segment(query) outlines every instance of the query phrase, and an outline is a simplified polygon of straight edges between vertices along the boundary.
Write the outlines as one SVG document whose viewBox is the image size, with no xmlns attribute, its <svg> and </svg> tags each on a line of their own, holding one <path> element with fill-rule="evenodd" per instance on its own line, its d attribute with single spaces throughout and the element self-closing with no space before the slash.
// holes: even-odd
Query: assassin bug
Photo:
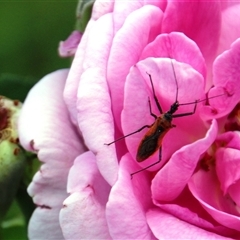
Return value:
<svg viewBox="0 0 240 240">
<path fill-rule="evenodd" d="M 176 97 L 174 103 L 170 107 L 170 108 L 167 112 L 163 113 L 161 106 L 156 95 L 153 83 L 151 74 L 146 72 L 149 78 L 151 85 L 154 100 L 158 110 L 159 110 L 160 116 L 155 115 L 152 111 L 150 99 L 148 97 L 148 102 L 149 106 L 150 114 L 155 120 L 151 125 L 144 125 L 139 129 L 131 133 L 117 139 L 104 145 L 110 145 L 116 142 L 141 131 L 146 128 L 150 128 L 143 137 L 138 147 L 136 158 L 137 161 L 140 162 L 144 161 L 152 155 L 159 149 L 159 156 L 158 161 L 154 162 L 154 163 L 131 174 L 131 177 L 136 174 L 145 170 L 157 164 L 161 161 L 162 151 L 162 142 L 164 137 L 171 128 L 176 127 L 172 122 L 173 118 L 175 118 L 192 115 L 196 112 L 196 108 L 198 103 L 206 100 L 206 99 L 200 100 L 196 100 L 193 102 L 186 103 L 182 103 L 182 104 L 178 102 L 178 84 L 173 64 L 172 59 L 171 60 L 171 65 L 173 70 L 176 87 Z M 190 112 L 181 113 L 179 114 L 175 114 L 179 107 L 185 105 L 189 105 L 194 104 L 193 110 Z M 223 94 L 212 97 L 208 98 L 208 99 L 217 97 L 218 96 L 225 95 Z"/>
</svg>

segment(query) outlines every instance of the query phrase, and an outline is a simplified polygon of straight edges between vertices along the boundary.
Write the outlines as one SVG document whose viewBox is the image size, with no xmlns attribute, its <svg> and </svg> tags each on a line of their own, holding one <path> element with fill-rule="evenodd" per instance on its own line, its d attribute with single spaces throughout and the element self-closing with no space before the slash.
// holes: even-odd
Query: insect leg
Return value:
<svg viewBox="0 0 240 240">
<path fill-rule="evenodd" d="M 104 143 L 104 145 L 108 145 L 108 146 L 118 141 L 123 139 L 136 133 L 141 131 L 145 128 L 151 128 L 152 125 L 144 125 L 144 126 L 137 130 L 131 133 L 121 137 L 109 143 Z"/>
<path fill-rule="evenodd" d="M 151 83 L 153 94 L 154 99 L 158 109 L 161 115 L 163 113 L 162 109 L 159 103 L 157 96 L 156 96 L 154 88 L 152 79 L 151 74 L 150 74 L 146 72 L 148 75 Z"/>
<path fill-rule="evenodd" d="M 196 99 L 195 103 L 194 108 L 192 112 L 183 113 L 179 114 L 176 114 L 172 115 L 172 118 L 183 117 L 184 116 L 193 115 L 195 113 L 198 101 Z"/>
<path fill-rule="evenodd" d="M 150 115 L 154 117 L 156 120 L 157 118 L 157 117 L 153 112 L 152 114 L 151 103 L 149 98 L 148 96 L 148 101 L 149 105 Z"/>
<path fill-rule="evenodd" d="M 162 157 L 162 147 L 160 147 L 159 150 L 159 157 L 158 161 L 148 166 L 137 171 L 133 173 L 131 173 L 131 179 L 134 177 L 132 176 L 147 169 L 157 164 L 161 161 Z"/>
</svg>

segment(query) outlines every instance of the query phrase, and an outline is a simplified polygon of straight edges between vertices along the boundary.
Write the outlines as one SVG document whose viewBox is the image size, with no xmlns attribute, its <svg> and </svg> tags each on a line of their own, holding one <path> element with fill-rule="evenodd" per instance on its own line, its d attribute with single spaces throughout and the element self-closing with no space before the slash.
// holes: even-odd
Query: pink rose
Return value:
<svg viewBox="0 0 240 240">
<path fill-rule="evenodd" d="M 24 105 L 20 119 L 19 127 L 21 144 L 28 150 L 36 152 L 43 165 L 34 178 L 28 190 L 37 206 L 29 225 L 29 238 L 34 239 L 167 239 L 207 239 L 240 238 L 240 143 L 239 125 L 240 73 L 239 69 L 240 61 L 240 7 L 239 3 L 217 2 L 201 2 L 120 1 L 110 2 L 96 1 L 93 10 L 92 17 L 78 47 L 70 70 L 60 70 L 45 77 L 32 89 Z M 191 115 L 172 119 L 175 126 L 162 138 L 162 157 L 160 162 L 149 169 L 134 175 L 132 180 L 130 174 L 148 166 L 159 160 L 158 151 L 143 162 L 137 163 L 136 156 L 138 145 L 148 129 L 143 130 L 109 146 L 103 145 L 155 122 L 150 114 L 148 99 L 150 99 L 153 114 L 160 115 L 154 100 L 150 79 L 147 73 L 151 74 L 156 95 L 163 111 L 168 111 L 176 99 L 180 104 L 177 114 L 193 112 L 195 100 L 207 100 L 198 102 L 196 112 Z"/>
</svg>

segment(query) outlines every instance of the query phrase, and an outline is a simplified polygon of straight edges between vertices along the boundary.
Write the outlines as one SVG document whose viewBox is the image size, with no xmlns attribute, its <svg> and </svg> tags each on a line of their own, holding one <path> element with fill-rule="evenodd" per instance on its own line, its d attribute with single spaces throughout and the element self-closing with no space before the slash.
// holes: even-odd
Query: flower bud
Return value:
<svg viewBox="0 0 240 240">
<path fill-rule="evenodd" d="M 20 110 L 22 105 L 19 101 L 15 100 L 11 100 L 4 97 L 0 95 L 0 220 L 7 211 L 17 191 L 21 179 L 23 174 L 25 163 L 25 159 L 24 154 L 18 143 L 19 142 L 17 128 L 17 123 Z"/>
</svg>

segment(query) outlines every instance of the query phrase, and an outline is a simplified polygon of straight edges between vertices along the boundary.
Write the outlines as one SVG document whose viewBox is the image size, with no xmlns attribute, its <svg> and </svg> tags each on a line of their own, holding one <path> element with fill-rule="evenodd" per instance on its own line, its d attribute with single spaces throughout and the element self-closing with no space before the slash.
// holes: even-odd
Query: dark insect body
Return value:
<svg viewBox="0 0 240 240">
<path fill-rule="evenodd" d="M 141 162 L 147 159 L 152 155 L 159 149 L 159 156 L 158 161 L 131 174 L 131 178 L 135 174 L 143 171 L 157 164 L 161 161 L 162 151 L 162 142 L 164 137 L 171 128 L 176 127 L 172 122 L 173 118 L 175 118 L 192 115 L 195 113 L 196 109 L 198 103 L 206 100 L 207 99 L 200 100 L 196 100 L 192 102 L 180 104 L 177 99 L 178 99 L 178 85 L 175 73 L 173 64 L 171 59 L 171 63 L 174 75 L 176 86 L 176 98 L 175 102 L 171 105 L 170 110 L 164 113 L 163 112 L 158 100 L 157 96 L 156 96 L 151 75 L 147 73 L 149 77 L 155 102 L 160 113 L 159 117 L 152 113 L 151 104 L 149 98 L 148 99 L 150 114 L 156 120 L 150 125 L 145 125 L 139 129 L 131 133 L 119 138 L 112 142 L 105 144 L 106 145 L 110 145 L 122 139 L 132 135 L 141 131 L 146 128 L 150 128 L 143 137 L 138 147 L 136 158 L 137 162 Z M 183 105 L 189 105 L 194 104 L 193 110 L 190 112 L 175 114 L 179 107 Z M 213 98 L 218 97 L 214 96 Z M 217 95 L 220 96 L 222 95 Z"/>
<path fill-rule="evenodd" d="M 138 162 L 141 162 L 145 160 L 150 156 L 155 153 L 158 148 L 162 145 L 162 142 L 163 138 L 170 129 L 176 126 L 171 124 L 171 120 L 167 119 L 163 114 L 162 116 L 158 117 L 150 128 L 144 136 L 139 145 L 136 158 Z"/>
</svg>

